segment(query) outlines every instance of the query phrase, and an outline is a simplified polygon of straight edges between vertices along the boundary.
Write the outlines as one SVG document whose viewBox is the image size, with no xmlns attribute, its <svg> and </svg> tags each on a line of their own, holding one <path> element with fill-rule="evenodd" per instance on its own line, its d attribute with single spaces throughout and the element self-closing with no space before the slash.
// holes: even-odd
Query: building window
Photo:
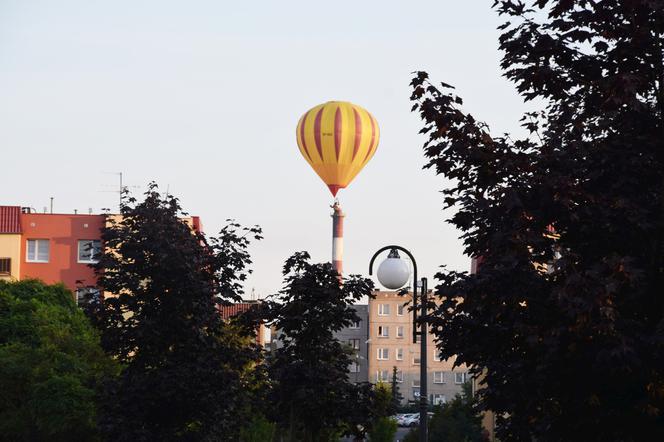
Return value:
<svg viewBox="0 0 664 442">
<path fill-rule="evenodd" d="M 455 372 L 455 384 L 462 384 L 466 382 L 467 380 L 467 373 L 463 372 Z"/>
<path fill-rule="evenodd" d="M 389 337 L 389 327 L 387 326 L 378 326 L 378 337 L 385 338 Z"/>
<path fill-rule="evenodd" d="M 359 350 L 360 348 L 360 340 L 358 339 L 349 339 L 348 342 L 349 346 L 353 349 L 355 350 Z"/>
<path fill-rule="evenodd" d="M 445 395 L 441 394 L 435 394 L 431 395 L 431 401 L 434 406 L 437 405 L 441 405 L 446 403 L 446 399 Z"/>
<path fill-rule="evenodd" d="M 354 322 L 348 327 L 351 329 L 359 329 L 361 321 L 356 321 L 358 322 Z"/>
<path fill-rule="evenodd" d="M 416 337 L 415 342 L 417 343 L 421 343 L 421 335 L 420 334 L 416 335 Z"/>
<path fill-rule="evenodd" d="M 27 239 L 27 262 L 41 262 L 45 263 L 49 262 L 49 239 Z"/>
<path fill-rule="evenodd" d="M 440 351 L 438 351 L 437 348 L 434 352 L 434 358 L 433 356 L 434 361 L 439 362 L 442 360 Z"/>
<path fill-rule="evenodd" d="M 405 305 L 403 304 L 399 304 L 397 307 L 397 314 L 398 316 L 402 316 L 404 315 L 404 311 Z"/>
<path fill-rule="evenodd" d="M 353 362 L 349 365 L 349 372 L 354 373 L 359 373 L 360 369 L 359 363 Z"/>
<path fill-rule="evenodd" d="M 377 351 L 377 359 L 380 360 L 388 360 L 389 358 L 389 349 L 387 348 L 378 348 Z"/>
<path fill-rule="evenodd" d="M 388 304 L 379 304 L 378 307 L 378 315 L 381 316 L 388 316 L 390 313 L 390 305 Z"/>
<path fill-rule="evenodd" d="M 11 275 L 11 258 L 0 258 L 0 275 L 5 276 Z"/>
<path fill-rule="evenodd" d="M 90 303 L 100 302 L 101 298 L 99 289 L 92 287 L 84 287 L 76 289 L 76 297 L 77 305 L 81 306 Z"/>
<path fill-rule="evenodd" d="M 418 387 L 412 389 L 413 398 L 418 399 L 419 399 L 420 395 L 420 388 Z"/>
<path fill-rule="evenodd" d="M 403 371 L 399 370 L 397 370 L 396 375 L 396 382 L 401 383 L 403 383 L 403 379 L 404 379 L 403 375 Z"/>
<path fill-rule="evenodd" d="M 389 380 L 389 374 L 388 370 L 380 370 L 376 372 L 376 382 L 388 382 Z"/>
<path fill-rule="evenodd" d="M 412 386 L 415 387 L 420 387 L 420 380 L 418 379 L 413 379 L 412 382 Z"/>
<path fill-rule="evenodd" d="M 420 365 L 420 357 L 419 355 L 417 356 L 413 356 L 413 360 L 412 360 L 414 365 Z"/>
<path fill-rule="evenodd" d="M 101 240 L 78 240 L 78 263 L 94 263 L 98 262 L 98 258 L 101 251 Z"/>
<path fill-rule="evenodd" d="M 399 338 L 403 338 L 404 334 L 403 326 L 397 326 L 396 331 L 396 337 Z"/>
<path fill-rule="evenodd" d="M 433 382 L 439 384 L 441 384 L 445 383 L 445 373 L 442 371 L 435 371 L 433 374 Z"/>
<path fill-rule="evenodd" d="M 396 360 L 403 360 L 403 348 L 397 348 L 396 351 Z"/>
</svg>

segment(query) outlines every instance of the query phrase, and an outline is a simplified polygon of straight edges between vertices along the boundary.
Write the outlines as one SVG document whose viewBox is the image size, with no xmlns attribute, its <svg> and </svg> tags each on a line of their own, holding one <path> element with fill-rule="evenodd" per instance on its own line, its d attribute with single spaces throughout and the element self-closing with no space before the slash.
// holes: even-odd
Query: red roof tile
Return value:
<svg viewBox="0 0 664 442">
<path fill-rule="evenodd" d="M 20 206 L 0 206 L 0 234 L 21 234 L 20 218 L 21 210 Z"/>
<path fill-rule="evenodd" d="M 221 306 L 219 309 L 222 319 L 228 319 L 246 311 L 250 309 L 255 304 L 249 303 L 237 303 L 235 304 Z"/>
</svg>

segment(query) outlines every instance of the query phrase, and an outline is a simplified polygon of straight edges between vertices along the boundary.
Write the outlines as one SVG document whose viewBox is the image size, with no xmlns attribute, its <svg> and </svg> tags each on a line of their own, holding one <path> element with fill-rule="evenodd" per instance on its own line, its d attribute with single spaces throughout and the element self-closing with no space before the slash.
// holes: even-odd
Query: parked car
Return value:
<svg viewBox="0 0 664 442">
<path fill-rule="evenodd" d="M 419 420 L 420 418 L 419 413 L 412 413 L 414 414 L 409 414 L 404 420 L 404 425 L 402 426 L 411 427 L 415 427 L 419 425 Z"/>
<path fill-rule="evenodd" d="M 397 414 L 396 417 L 397 425 L 401 427 L 408 426 L 406 423 L 409 420 L 416 414 L 414 413 L 400 413 L 402 414 Z"/>
</svg>

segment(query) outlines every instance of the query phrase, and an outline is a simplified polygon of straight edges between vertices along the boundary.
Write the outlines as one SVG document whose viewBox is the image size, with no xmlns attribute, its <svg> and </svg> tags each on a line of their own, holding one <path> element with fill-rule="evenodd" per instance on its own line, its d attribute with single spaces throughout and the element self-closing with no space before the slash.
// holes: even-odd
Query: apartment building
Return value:
<svg viewBox="0 0 664 442">
<path fill-rule="evenodd" d="M 334 334 L 338 340 L 350 346 L 354 351 L 354 361 L 349 367 L 349 380 L 356 383 L 369 381 L 368 360 L 369 319 L 368 316 L 368 305 L 354 305 L 353 307 L 360 320 L 349 327 L 343 329 Z"/>
<path fill-rule="evenodd" d="M 102 246 L 101 239 L 101 230 L 111 218 L 117 218 L 117 215 L 97 214 L 69 214 L 35 213 L 29 208 L 17 206 L 0 206 L 0 279 L 17 280 L 32 278 L 39 279 L 49 284 L 61 282 L 79 296 L 91 292 L 98 292 L 96 285 L 96 277 L 90 265 L 96 262 L 95 257 Z M 194 216 L 183 219 L 194 229 L 200 231 L 201 226 L 199 217 Z"/>
<path fill-rule="evenodd" d="M 412 313 L 408 309 L 407 303 L 412 299 L 412 294 L 400 296 L 397 292 L 375 291 L 375 298 L 369 300 L 369 369 L 370 382 L 384 382 L 388 383 L 392 382 L 393 367 L 397 368 L 397 383 L 405 402 L 420 400 L 420 342 L 413 343 Z M 435 346 L 433 335 L 429 332 L 427 342 L 427 365 L 428 377 L 427 381 L 429 402 L 435 405 L 444 403 L 462 391 L 462 385 L 470 378 L 466 366 L 453 367 L 454 359 L 441 359 Z"/>
</svg>

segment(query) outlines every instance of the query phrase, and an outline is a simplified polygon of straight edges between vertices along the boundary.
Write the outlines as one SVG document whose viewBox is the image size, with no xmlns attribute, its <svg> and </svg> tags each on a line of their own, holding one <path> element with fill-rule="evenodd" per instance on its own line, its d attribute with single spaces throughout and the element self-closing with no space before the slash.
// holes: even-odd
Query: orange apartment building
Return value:
<svg viewBox="0 0 664 442">
<path fill-rule="evenodd" d="M 106 221 L 106 215 L 32 213 L 29 209 L 16 206 L 0 206 L 0 278 L 19 280 L 29 278 L 36 278 L 48 283 L 61 282 L 74 292 L 86 288 L 90 290 L 97 284 L 94 272 L 88 265 L 94 262 L 95 253 L 101 247 L 100 232 Z"/>
<path fill-rule="evenodd" d="M 30 209 L 17 206 L 0 206 L 0 279 L 11 280 L 19 280 L 29 278 L 39 279 L 49 284 L 61 282 L 74 293 L 85 291 L 96 290 L 96 278 L 93 270 L 89 265 L 95 262 L 95 253 L 101 249 L 101 230 L 109 219 L 118 215 L 96 214 L 68 214 L 34 213 Z M 193 229 L 201 231 L 200 217 L 194 216 L 186 219 Z"/>
</svg>

